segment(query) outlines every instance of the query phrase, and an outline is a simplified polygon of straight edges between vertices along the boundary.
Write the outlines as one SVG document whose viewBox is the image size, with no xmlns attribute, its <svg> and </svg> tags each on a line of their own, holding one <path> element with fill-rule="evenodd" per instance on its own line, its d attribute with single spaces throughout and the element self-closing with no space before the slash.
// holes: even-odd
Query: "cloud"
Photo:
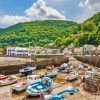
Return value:
<svg viewBox="0 0 100 100">
<path fill-rule="evenodd" d="M 93 16 L 94 12 L 95 11 L 89 10 L 83 10 L 81 14 L 77 15 L 74 19 L 74 21 L 80 23 L 84 22 L 84 21 L 92 16 Z"/>
<path fill-rule="evenodd" d="M 99 11 L 100 11 L 100 0 L 84 0 L 82 3 L 82 0 L 79 4 L 79 7 L 83 9 L 82 10 L 81 14 L 76 17 L 75 20 L 76 21 L 80 23 L 81 22 L 82 22 L 92 16 L 94 15 L 92 14 L 94 14 Z"/>
<path fill-rule="evenodd" d="M 5 27 L 16 24 L 17 23 L 22 22 L 26 22 L 32 20 L 28 17 L 22 16 L 15 16 L 11 15 L 13 16 L 7 15 L 5 15 L 1 17 L 0 20 L 0 25 L 4 26 Z"/>
<path fill-rule="evenodd" d="M 87 9 L 85 8 L 87 8 L 91 10 L 94 10 L 96 12 L 100 11 L 100 0 L 85 0 L 84 2 L 80 2 L 79 5 L 79 7 Z"/>
<path fill-rule="evenodd" d="M 60 13 L 58 10 L 53 8 L 46 5 L 46 0 L 37 0 L 37 2 L 33 3 L 33 5 L 29 8 L 25 10 L 25 15 L 23 16 L 7 15 L 4 15 L 0 14 L 0 27 L 7 27 L 15 24 L 21 22 L 26 22 L 34 20 L 42 20 L 53 19 L 66 20 L 66 16 L 65 18 L 64 14 Z"/>
<path fill-rule="evenodd" d="M 35 3 L 32 4 L 34 5 L 25 11 L 25 12 L 27 16 L 33 19 L 45 20 L 46 19 L 57 19 L 66 20 L 66 17 L 61 13 L 57 10 L 51 7 L 47 6 L 45 0 L 39 0 Z"/>
</svg>

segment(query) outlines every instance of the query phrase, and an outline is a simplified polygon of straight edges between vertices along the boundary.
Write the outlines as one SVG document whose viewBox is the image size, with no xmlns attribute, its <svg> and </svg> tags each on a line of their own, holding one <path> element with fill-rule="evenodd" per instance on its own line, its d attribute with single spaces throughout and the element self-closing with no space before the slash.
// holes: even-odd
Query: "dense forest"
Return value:
<svg viewBox="0 0 100 100">
<path fill-rule="evenodd" d="M 52 48 L 63 48 L 67 46 L 72 43 L 76 45 L 77 46 L 81 46 L 85 44 L 90 44 L 99 45 L 100 43 L 100 13 L 97 13 L 92 17 L 87 20 L 83 23 L 79 24 L 75 22 L 69 21 L 58 20 L 54 20 L 36 21 L 21 23 L 19 23 L 15 25 L 8 27 L 9 28 L 0 29 L 0 47 L 13 46 L 29 46 L 29 43 L 32 46 L 40 46 Z"/>
</svg>

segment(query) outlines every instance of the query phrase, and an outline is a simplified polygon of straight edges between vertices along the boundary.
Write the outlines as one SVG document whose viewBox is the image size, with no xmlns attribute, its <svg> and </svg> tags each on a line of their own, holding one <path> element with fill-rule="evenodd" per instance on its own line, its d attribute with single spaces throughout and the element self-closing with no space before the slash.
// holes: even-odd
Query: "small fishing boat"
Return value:
<svg viewBox="0 0 100 100">
<path fill-rule="evenodd" d="M 53 82 L 51 78 L 47 77 L 43 77 L 40 82 L 37 82 L 29 85 L 26 91 L 26 96 L 39 96 L 41 92 L 44 93 L 49 93 L 50 91 L 51 89 L 52 91 L 52 86 Z"/>
<path fill-rule="evenodd" d="M 54 66 L 53 65 L 51 66 L 46 66 L 47 71 L 48 70 L 50 70 L 54 69 Z"/>
<path fill-rule="evenodd" d="M 57 68 L 57 69 L 59 72 L 66 69 L 64 68 L 66 67 L 60 67 L 62 66 L 58 67 Z"/>
<path fill-rule="evenodd" d="M 47 75 L 46 76 L 46 77 L 53 78 L 57 77 L 57 74 L 59 73 L 51 73 Z"/>
<path fill-rule="evenodd" d="M 67 63 L 63 63 L 60 67 L 57 67 L 58 71 L 63 71 L 67 68 L 71 66 L 72 65 L 68 63 L 67 65 Z"/>
<path fill-rule="evenodd" d="M 59 93 L 52 96 L 51 96 L 50 100 L 64 100 L 65 97 L 67 97 L 68 93 L 73 94 L 78 92 L 79 91 L 76 87 L 70 86 L 66 89 L 67 90 L 62 91 Z"/>
<path fill-rule="evenodd" d="M 0 81 L 5 79 L 9 77 L 8 76 L 2 75 L 0 75 Z"/>
<path fill-rule="evenodd" d="M 66 81 L 70 81 L 71 82 L 77 80 L 77 77 L 78 73 L 72 72 L 71 72 L 66 80 Z"/>
<path fill-rule="evenodd" d="M 37 69 L 35 68 L 37 67 L 25 66 L 23 68 L 18 71 L 21 73 L 23 74 L 21 75 L 26 75 L 26 76 L 30 74 L 32 74 L 33 71 Z"/>
<path fill-rule="evenodd" d="M 27 83 L 28 85 L 33 84 L 37 82 L 40 82 L 41 80 L 41 76 L 39 75 L 28 75 L 27 78 Z"/>
<path fill-rule="evenodd" d="M 17 82 L 19 78 L 19 77 L 12 75 L 10 76 L 0 75 L 0 86 L 3 86 L 12 84 Z"/>
<path fill-rule="evenodd" d="M 72 72 L 73 66 L 69 65 L 71 66 L 67 66 L 65 69 L 65 70 L 60 71 L 64 73 L 68 73 Z"/>
<path fill-rule="evenodd" d="M 18 83 L 17 83 L 11 86 L 12 92 L 21 92 L 25 90 L 26 90 L 27 86 L 27 82 L 20 82 Z"/>
<path fill-rule="evenodd" d="M 84 65 L 85 64 L 81 63 L 78 65 L 78 69 L 84 69 Z"/>
</svg>

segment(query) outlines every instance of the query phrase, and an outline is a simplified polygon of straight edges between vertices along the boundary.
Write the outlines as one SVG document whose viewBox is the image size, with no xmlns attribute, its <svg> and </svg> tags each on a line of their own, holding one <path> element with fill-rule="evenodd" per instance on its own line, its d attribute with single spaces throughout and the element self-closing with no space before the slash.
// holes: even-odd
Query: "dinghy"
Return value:
<svg viewBox="0 0 100 100">
<path fill-rule="evenodd" d="M 78 92 L 79 91 L 76 87 L 70 86 L 66 89 L 67 90 L 62 91 L 59 93 L 52 96 L 51 97 L 49 100 L 64 100 L 65 97 L 67 97 L 68 93 L 73 94 Z"/>
<path fill-rule="evenodd" d="M 27 75 L 26 76 L 30 74 L 32 74 L 33 71 L 37 69 L 35 68 L 37 67 L 25 66 L 23 68 L 18 71 L 23 75 Z"/>
<path fill-rule="evenodd" d="M 26 95 L 29 96 L 39 96 L 41 92 L 43 93 L 47 93 L 51 92 L 49 91 L 53 89 L 52 88 L 53 82 L 51 78 L 47 77 L 43 77 L 40 82 L 37 82 L 29 85 L 26 91 Z"/>
<path fill-rule="evenodd" d="M 27 86 L 27 82 L 20 82 L 18 83 L 17 83 L 11 86 L 12 92 L 21 92 L 25 90 L 26 90 Z"/>
<path fill-rule="evenodd" d="M 18 80 L 20 78 L 12 75 L 10 76 L 0 75 L 0 86 L 10 85 L 11 84 L 16 83 Z"/>
<path fill-rule="evenodd" d="M 46 77 L 53 78 L 57 77 L 57 73 L 51 73 L 46 76 Z"/>
<path fill-rule="evenodd" d="M 77 77 L 78 73 L 72 72 L 71 72 L 67 79 L 66 80 L 66 81 L 70 81 L 71 82 L 77 80 Z"/>
</svg>

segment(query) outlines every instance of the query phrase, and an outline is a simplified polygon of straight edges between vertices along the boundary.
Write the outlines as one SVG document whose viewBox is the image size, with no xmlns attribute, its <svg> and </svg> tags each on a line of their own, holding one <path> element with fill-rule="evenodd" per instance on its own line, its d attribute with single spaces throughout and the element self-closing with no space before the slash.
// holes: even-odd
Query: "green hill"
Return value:
<svg viewBox="0 0 100 100">
<path fill-rule="evenodd" d="M 37 21 L 27 22 L 23 23 L 19 23 L 17 24 L 4 29 L 0 29 L 0 47 L 11 46 L 11 45 L 20 46 L 28 46 L 30 42 L 31 47 L 32 46 L 39 46 L 55 48 L 63 48 L 67 46 L 68 44 L 73 43 L 78 46 L 81 46 L 85 44 L 90 44 L 99 45 L 100 43 L 100 12 L 99 12 L 92 17 L 87 20 L 83 23 L 82 24 L 78 24 L 74 22 L 70 21 L 57 20 L 53 20 Z"/>
<path fill-rule="evenodd" d="M 23 46 L 28 46 L 30 41 L 30 44 L 33 46 L 43 46 L 47 47 L 52 46 L 48 44 L 53 44 L 52 47 L 60 47 L 61 45 L 62 40 L 66 38 L 67 37 L 68 37 L 72 34 L 77 34 L 75 33 L 79 30 L 80 26 L 80 25 L 77 24 L 77 23 L 69 21 L 57 20 L 47 20 L 43 21 L 36 21 L 21 23 L 14 25 L 4 29 L 3 28 L 1 32 L 0 30 L 0 43 L 4 46 L 12 45 Z"/>
<path fill-rule="evenodd" d="M 100 12 L 99 12 L 92 17 L 87 20 L 83 23 L 81 25 L 81 32 L 78 34 L 80 34 L 77 41 L 78 41 L 78 45 L 89 44 L 100 45 Z"/>
</svg>

